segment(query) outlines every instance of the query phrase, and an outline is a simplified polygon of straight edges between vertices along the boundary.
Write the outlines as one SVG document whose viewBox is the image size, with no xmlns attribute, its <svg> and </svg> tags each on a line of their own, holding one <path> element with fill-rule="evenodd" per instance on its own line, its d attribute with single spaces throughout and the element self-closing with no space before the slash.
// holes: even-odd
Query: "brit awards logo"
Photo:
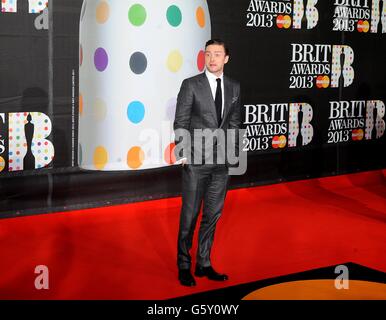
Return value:
<svg viewBox="0 0 386 320">
<path fill-rule="evenodd" d="M 385 123 L 384 119 L 385 113 L 385 105 L 383 101 L 377 100 L 373 100 L 365 101 L 362 100 L 358 101 L 330 101 L 329 110 L 329 118 L 328 139 L 327 143 L 332 144 L 351 141 L 372 140 L 379 139 L 384 135 L 385 129 Z"/>
<path fill-rule="evenodd" d="M 17 113 L 0 113 L 0 172 L 6 170 L 11 171 L 32 170 L 47 167 L 52 161 L 54 157 L 54 147 L 52 142 L 46 138 L 50 136 L 52 129 L 52 123 L 48 116 L 40 112 L 19 112 Z"/>
<path fill-rule="evenodd" d="M 48 9 L 48 1 L 40 0 L 28 0 L 28 13 L 31 14 L 39 14 L 35 19 L 34 23 L 35 29 L 40 30 L 48 30 L 49 26 Z M 18 3 L 22 0 L 1 0 L 1 8 L 0 13 L 6 14 L 11 13 L 13 14 L 19 12 L 18 7 Z"/>
<path fill-rule="evenodd" d="M 250 0 L 247 10 L 247 27 L 289 29 L 311 29 L 315 28 L 318 23 L 319 17 L 318 9 L 316 7 L 318 0 Z"/>
<path fill-rule="evenodd" d="M 344 45 L 314 44 L 307 44 L 291 43 L 291 61 L 290 81 L 289 88 L 313 88 L 315 87 L 320 89 L 329 88 L 347 87 L 351 85 L 354 79 L 354 70 L 352 66 L 354 59 L 354 51 L 350 46 Z"/>
<path fill-rule="evenodd" d="M 370 30 L 371 33 L 386 33 L 386 9 L 385 0 L 334 0 L 334 7 L 335 5 L 333 20 L 333 31 L 343 31 L 352 32 L 356 31 L 366 33 Z"/>
<path fill-rule="evenodd" d="M 245 115 L 244 124 L 246 129 L 243 143 L 244 147 L 244 151 L 260 151 L 272 149 L 278 149 L 300 147 L 307 145 L 312 141 L 313 135 L 313 127 L 311 123 L 313 116 L 313 110 L 312 106 L 306 103 L 277 103 L 275 104 L 250 104 L 244 105 L 245 111 Z"/>
</svg>

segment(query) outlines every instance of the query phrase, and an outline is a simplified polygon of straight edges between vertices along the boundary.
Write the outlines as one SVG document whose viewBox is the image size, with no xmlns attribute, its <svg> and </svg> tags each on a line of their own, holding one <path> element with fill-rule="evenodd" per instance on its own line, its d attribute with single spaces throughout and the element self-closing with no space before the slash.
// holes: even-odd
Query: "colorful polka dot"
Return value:
<svg viewBox="0 0 386 320">
<path fill-rule="evenodd" d="M 197 67 L 200 72 L 202 72 L 204 70 L 205 66 L 205 52 L 202 50 L 198 53 L 197 58 Z"/>
<path fill-rule="evenodd" d="M 83 97 L 81 93 L 79 96 L 79 114 L 82 115 L 83 113 Z"/>
<path fill-rule="evenodd" d="M 140 123 L 144 118 L 145 112 L 145 108 L 143 104 L 139 101 L 133 101 L 128 105 L 127 112 L 128 120 L 135 124 L 136 124 Z"/>
<path fill-rule="evenodd" d="M 127 154 L 127 164 L 130 168 L 135 169 L 139 168 L 143 163 L 145 156 L 144 151 L 139 146 L 135 146 L 130 149 Z"/>
<path fill-rule="evenodd" d="M 202 7 L 201 6 L 197 8 L 196 13 L 196 18 L 198 25 L 202 28 L 206 27 L 205 26 L 205 13 Z"/>
<path fill-rule="evenodd" d="M 98 48 L 95 52 L 94 57 L 94 63 L 97 70 L 101 72 L 105 70 L 107 68 L 108 64 L 108 56 L 106 51 L 102 48 Z"/>
<path fill-rule="evenodd" d="M 135 4 L 130 7 L 128 17 L 131 24 L 135 26 L 139 26 L 143 25 L 146 19 L 147 15 L 145 8 L 140 4 Z"/>
<path fill-rule="evenodd" d="M 167 10 L 166 17 L 167 15 L 167 20 L 170 25 L 174 27 L 176 27 L 180 25 L 182 20 L 182 15 L 180 9 L 175 5 L 171 5 Z"/>
<path fill-rule="evenodd" d="M 108 161 L 108 154 L 106 150 L 103 146 L 99 146 L 95 149 L 94 154 L 93 161 L 95 168 L 99 170 L 103 170 L 106 165 Z"/>
<path fill-rule="evenodd" d="M 98 5 L 96 9 L 96 19 L 98 23 L 102 24 L 106 22 L 108 20 L 109 16 L 109 11 L 110 11 L 108 2 L 102 1 L 98 4 Z"/>
<path fill-rule="evenodd" d="M 129 64 L 131 71 L 135 73 L 136 74 L 141 74 L 146 71 L 147 65 L 147 59 L 145 55 L 141 52 L 136 52 L 132 54 L 130 58 Z"/>
<path fill-rule="evenodd" d="M 176 162 L 175 154 L 174 153 L 175 143 L 170 143 L 165 150 L 164 155 L 164 161 L 170 165 Z"/>
<path fill-rule="evenodd" d="M 174 72 L 178 72 L 181 68 L 183 63 L 183 58 L 182 56 L 178 50 L 173 50 L 169 55 L 167 59 L 167 66 L 170 71 L 176 73 Z"/>
</svg>

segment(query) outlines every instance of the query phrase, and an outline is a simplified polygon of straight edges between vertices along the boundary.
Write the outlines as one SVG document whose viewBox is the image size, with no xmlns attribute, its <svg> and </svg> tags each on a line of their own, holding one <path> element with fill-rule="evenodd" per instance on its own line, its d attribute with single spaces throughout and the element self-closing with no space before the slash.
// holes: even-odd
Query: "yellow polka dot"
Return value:
<svg viewBox="0 0 386 320">
<path fill-rule="evenodd" d="M 196 11 L 196 18 L 198 25 L 202 28 L 206 27 L 205 26 L 205 13 L 202 7 L 198 7 Z"/>
<path fill-rule="evenodd" d="M 109 16 L 109 6 L 107 2 L 103 1 L 101 1 L 98 5 L 96 9 L 96 16 L 97 22 L 101 24 L 106 22 L 108 20 Z"/>
<path fill-rule="evenodd" d="M 183 62 L 183 58 L 179 51 L 177 50 L 173 50 L 169 55 L 167 61 L 167 65 L 168 69 L 172 72 L 178 72 L 182 66 Z"/>
<path fill-rule="evenodd" d="M 101 170 L 104 168 L 108 161 L 108 154 L 105 148 L 101 146 L 98 146 L 95 150 L 94 155 L 93 162 L 94 160 L 94 165 L 96 169 Z"/>
<path fill-rule="evenodd" d="M 130 168 L 135 169 L 139 168 L 143 163 L 145 156 L 144 152 L 143 151 L 139 146 L 134 146 L 136 147 L 132 147 L 128 152 L 127 157 L 127 163 Z"/>
</svg>

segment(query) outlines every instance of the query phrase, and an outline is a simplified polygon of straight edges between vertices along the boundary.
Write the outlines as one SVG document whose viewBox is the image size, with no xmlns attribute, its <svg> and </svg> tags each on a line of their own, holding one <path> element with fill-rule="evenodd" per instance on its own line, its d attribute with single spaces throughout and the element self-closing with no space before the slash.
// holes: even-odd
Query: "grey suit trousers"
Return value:
<svg viewBox="0 0 386 320">
<path fill-rule="evenodd" d="M 193 235 L 200 210 L 203 202 L 203 214 L 198 236 L 198 245 L 196 263 L 201 266 L 206 267 L 211 265 L 210 258 L 211 250 L 213 243 L 215 230 L 217 222 L 221 215 L 227 191 L 229 181 L 228 168 L 225 164 L 205 164 L 199 165 L 185 164 L 182 168 L 182 205 L 180 217 L 180 225 L 178 237 L 178 247 L 177 264 L 179 269 L 187 269 L 191 267 L 191 257 L 189 252 L 192 246 Z"/>
</svg>

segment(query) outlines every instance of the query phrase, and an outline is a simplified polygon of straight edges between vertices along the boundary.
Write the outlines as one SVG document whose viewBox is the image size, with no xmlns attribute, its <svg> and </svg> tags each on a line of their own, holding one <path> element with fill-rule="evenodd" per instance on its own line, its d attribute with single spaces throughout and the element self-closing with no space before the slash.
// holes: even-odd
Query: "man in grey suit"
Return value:
<svg viewBox="0 0 386 320">
<path fill-rule="evenodd" d="M 218 39 L 207 41 L 205 48 L 205 59 L 206 71 L 196 76 L 184 80 L 182 84 L 178 95 L 174 125 L 176 136 L 176 150 L 183 145 L 183 151 L 190 150 L 181 155 L 177 151 L 176 158 L 182 165 L 182 204 L 178 240 L 177 266 L 179 271 L 178 277 L 181 284 L 187 286 L 193 286 L 197 283 L 191 273 L 191 257 L 189 252 L 192 246 L 192 241 L 197 219 L 203 201 L 203 214 L 199 232 L 195 276 L 218 281 L 228 280 L 228 275 L 219 273 L 212 267 L 210 256 L 216 225 L 222 211 L 229 181 L 228 167 L 232 166 L 225 157 L 225 147 L 229 147 L 229 139 L 224 138 L 229 129 L 233 129 L 236 134 L 240 126 L 241 117 L 240 112 L 240 84 L 223 74 L 224 66 L 229 61 L 229 52 L 225 43 Z M 203 137 L 194 135 L 199 129 L 219 134 L 212 137 L 213 144 L 202 146 Z M 234 135 L 233 146 L 236 154 L 238 150 L 238 139 Z"/>
</svg>

